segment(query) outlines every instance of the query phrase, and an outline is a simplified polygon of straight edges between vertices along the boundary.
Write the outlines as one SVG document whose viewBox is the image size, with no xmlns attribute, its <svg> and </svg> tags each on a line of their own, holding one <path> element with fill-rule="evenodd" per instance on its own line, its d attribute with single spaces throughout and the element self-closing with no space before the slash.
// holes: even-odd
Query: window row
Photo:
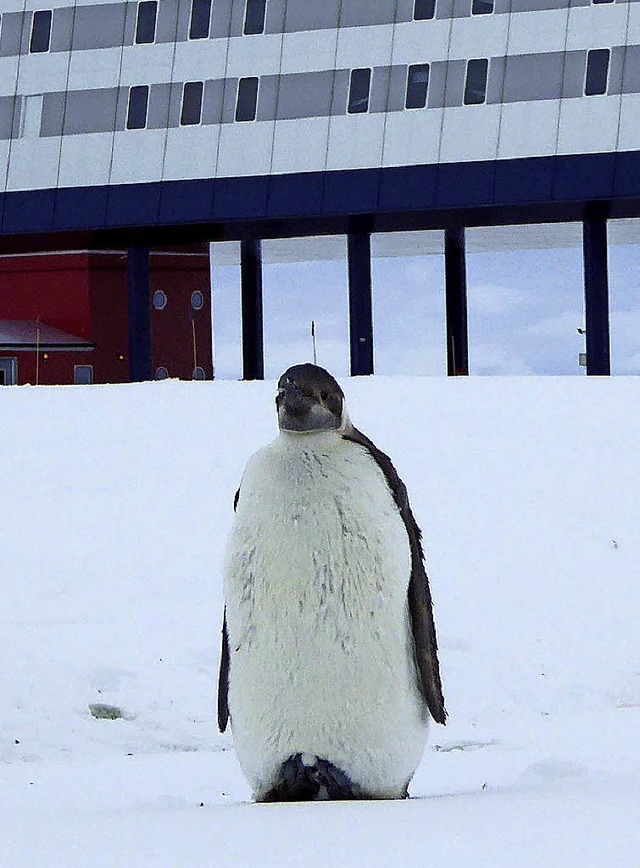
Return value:
<svg viewBox="0 0 640 868">
<path fill-rule="evenodd" d="M 480 105 L 486 103 L 489 62 L 487 57 L 467 60 L 464 80 L 463 105 Z M 607 90 L 610 55 L 610 49 L 593 49 L 588 52 L 584 85 L 584 96 L 603 95 Z M 409 65 L 407 72 L 404 107 L 408 109 L 421 109 L 427 106 L 429 89 L 430 63 Z M 369 112 L 370 104 L 372 68 L 357 68 L 350 71 L 347 107 L 347 114 L 360 114 Z M 257 113 L 259 77 L 245 77 L 238 79 L 234 117 L 237 122 L 255 121 Z M 180 126 L 200 125 L 202 118 L 204 81 L 184 82 L 180 115 Z M 130 88 L 127 115 L 127 129 L 142 129 L 146 127 L 149 95 L 149 87 L 145 85 Z"/>
<path fill-rule="evenodd" d="M 0 139 L 47 137 L 141 129 L 160 129 L 254 121 L 293 120 L 355 114 L 444 109 L 460 106 L 584 98 L 605 94 L 640 94 L 640 45 L 578 51 L 426 62 L 405 65 L 328 70 L 299 73 L 174 82 L 168 81 L 147 85 L 63 91 L 36 94 L 0 96 Z"/>
<path fill-rule="evenodd" d="M 268 0 L 244 0 L 244 6 L 230 14 L 230 0 L 224 6 L 224 22 L 219 19 L 223 5 L 217 7 L 211 0 L 191 0 L 177 26 L 172 3 L 161 8 L 158 0 L 141 0 L 133 7 L 132 18 L 128 17 L 129 4 L 121 2 L 102 3 L 95 5 L 42 9 L 29 13 L 0 13 L 0 34 L 6 18 L 7 26 L 0 42 L 0 55 L 20 54 L 24 15 L 29 15 L 28 42 L 24 49 L 31 53 L 113 47 L 124 44 L 147 44 L 186 39 L 193 40 L 274 32 L 291 32 L 419 21 L 453 16 L 452 0 L 414 0 L 405 6 L 390 1 L 365 3 L 360 0 L 345 0 L 341 3 L 295 3 L 274 5 L 271 17 L 267 21 Z M 484 16 L 496 12 L 495 0 L 469 0 L 466 9 L 457 8 L 456 15 Z M 528 0 L 527 11 L 550 9 L 548 0 Z M 614 0 L 590 0 L 594 4 L 614 3 Z M 507 11 L 501 6 L 496 11 Z"/>
</svg>

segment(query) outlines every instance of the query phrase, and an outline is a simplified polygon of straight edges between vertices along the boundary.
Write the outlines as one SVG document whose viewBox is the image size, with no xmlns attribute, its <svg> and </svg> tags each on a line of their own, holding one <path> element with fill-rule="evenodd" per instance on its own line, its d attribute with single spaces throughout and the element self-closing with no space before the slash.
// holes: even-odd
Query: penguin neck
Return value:
<svg viewBox="0 0 640 868">
<path fill-rule="evenodd" d="M 280 442 L 288 449 L 307 451 L 324 450 L 339 446 L 342 442 L 342 431 L 335 429 L 333 430 L 322 430 L 302 432 L 284 430 L 280 430 L 279 437 Z"/>
</svg>

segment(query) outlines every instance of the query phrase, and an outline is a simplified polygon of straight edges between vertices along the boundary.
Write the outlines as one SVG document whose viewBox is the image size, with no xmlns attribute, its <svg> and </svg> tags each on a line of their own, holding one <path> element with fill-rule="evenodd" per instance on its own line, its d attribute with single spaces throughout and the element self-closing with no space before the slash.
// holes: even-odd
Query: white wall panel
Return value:
<svg viewBox="0 0 640 868">
<path fill-rule="evenodd" d="M 6 141 L 0 141 L 0 193 L 6 191 L 7 174 L 9 154 L 10 142 Z"/>
<path fill-rule="evenodd" d="M 501 115 L 498 154 L 499 159 L 509 159 L 522 157 L 554 155 L 556 148 L 560 102 L 556 100 L 546 100 L 537 102 L 521 102 L 503 105 Z"/>
<path fill-rule="evenodd" d="M 24 94 L 29 94 L 65 90 L 67 82 L 67 77 L 69 62 L 69 52 L 60 52 L 51 54 L 42 53 L 21 57 L 19 66 L 18 91 Z"/>
<path fill-rule="evenodd" d="M 393 25 L 387 25 L 369 28 L 356 27 L 339 30 L 337 53 L 337 68 L 348 68 L 369 67 L 385 65 L 390 63 L 393 32 Z"/>
<path fill-rule="evenodd" d="M 0 60 L 0 96 L 13 95 L 16 90 L 16 79 L 18 67 L 18 57 L 2 57 Z"/>
<path fill-rule="evenodd" d="M 568 11 L 563 9 L 532 13 L 512 13 L 509 38 L 509 51 L 513 54 L 524 54 L 542 52 L 563 51 L 564 49 Z"/>
<path fill-rule="evenodd" d="M 384 114 L 362 114 L 331 118 L 331 123 L 326 167 L 329 171 L 339 169 L 352 169 L 380 167 L 382 162 L 382 149 L 385 118 Z"/>
<path fill-rule="evenodd" d="M 409 64 L 442 60 L 446 59 L 448 51 L 451 20 L 434 20 L 425 22 L 409 22 L 395 25 L 393 53 L 393 64 Z"/>
<path fill-rule="evenodd" d="M 229 44 L 226 77 L 236 77 L 255 76 L 275 74 L 279 73 L 282 34 L 238 37 L 229 40 Z"/>
<path fill-rule="evenodd" d="M 596 48 L 624 44 L 626 33 L 627 15 L 629 7 L 629 3 L 601 3 L 595 5 L 571 8 L 569 16 L 569 23 L 567 37 L 567 50 L 574 50 Z"/>
<path fill-rule="evenodd" d="M 640 100 L 637 95 L 623 95 L 621 101 L 620 124 L 619 132 L 618 149 L 621 151 L 640 150 Z"/>
<path fill-rule="evenodd" d="M 453 21 L 451 32 L 449 59 L 467 59 L 477 57 L 488 57 L 504 54 L 507 40 L 508 20 L 508 14 L 490 15 L 469 18 L 460 18 Z"/>
<path fill-rule="evenodd" d="M 125 47 L 122 53 L 122 62 L 120 80 L 121 86 L 132 86 L 144 84 L 151 84 L 167 82 L 171 79 L 171 75 L 174 47 L 171 43 L 164 44 L 147 44 Z"/>
<path fill-rule="evenodd" d="M 629 6 L 628 33 L 627 36 L 628 44 L 640 44 L 640 2 L 631 2 Z"/>
<path fill-rule="evenodd" d="M 52 137 L 40 139 L 26 139 L 13 141 L 11 146 L 9 168 L 7 184 L 7 191 L 16 190 L 30 190 L 55 187 L 57 179 L 60 144 L 60 137 Z"/>
<path fill-rule="evenodd" d="M 442 132 L 440 158 L 441 162 L 484 160 L 495 159 L 497 154 L 500 111 L 500 105 L 472 105 L 445 109 Z"/>
<path fill-rule="evenodd" d="M 324 170 L 327 156 L 327 146 L 329 130 L 329 117 L 323 118 L 309 118 L 297 120 L 281 120 L 276 123 L 272 165 L 271 170 L 274 174 L 285 173 Z"/>
<path fill-rule="evenodd" d="M 558 136 L 558 153 L 565 154 L 601 152 L 614 150 L 616 145 L 620 106 L 620 98 L 616 96 L 592 96 L 588 98 L 562 101 L 560 113 L 560 122 Z"/>
<path fill-rule="evenodd" d="M 383 166 L 392 166 L 436 163 L 438 158 L 443 113 L 441 109 L 418 109 L 392 113 L 388 116 L 385 132 L 383 159 Z"/>
<path fill-rule="evenodd" d="M 187 43 L 181 43 L 176 46 L 173 71 L 174 80 L 181 81 L 189 81 L 221 78 L 225 75 L 226 52 L 227 40 L 203 40 L 191 41 Z"/>
<path fill-rule="evenodd" d="M 274 128 L 274 122 L 246 122 L 242 123 L 223 125 L 220 131 L 220 138 L 218 160 L 216 173 L 218 177 L 232 177 L 242 175 L 251 175 L 268 174 L 270 169 Z"/>
<path fill-rule="evenodd" d="M 109 181 L 113 133 L 93 133 L 93 134 L 66 136 L 62 138 L 59 177 L 58 183 L 60 187 L 101 185 L 106 185 Z"/>
<path fill-rule="evenodd" d="M 121 48 L 115 48 L 72 52 L 69 74 L 69 90 L 80 90 L 98 88 L 117 87 L 120 71 Z"/>
<path fill-rule="evenodd" d="M 113 160 L 110 177 L 110 184 L 142 183 L 161 180 L 162 174 L 162 169 L 166 135 L 166 130 L 127 130 L 115 133 L 113 141 Z"/>
<path fill-rule="evenodd" d="M 334 30 L 319 31 L 285 34 L 283 39 L 282 56 L 282 74 L 306 71 L 315 71 L 333 69 L 335 57 L 338 32 Z"/>
<path fill-rule="evenodd" d="M 185 180 L 197 178 L 209 178 L 214 176 L 215 172 L 220 127 L 209 125 L 184 127 L 169 130 L 167 137 L 166 156 L 164 167 L 163 180 Z"/>
</svg>

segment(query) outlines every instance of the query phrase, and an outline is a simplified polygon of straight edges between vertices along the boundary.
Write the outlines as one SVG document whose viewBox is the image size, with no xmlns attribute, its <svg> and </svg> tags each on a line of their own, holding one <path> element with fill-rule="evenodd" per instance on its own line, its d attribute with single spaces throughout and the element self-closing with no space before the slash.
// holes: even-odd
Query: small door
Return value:
<svg viewBox="0 0 640 868">
<path fill-rule="evenodd" d="M 13 385 L 17 384 L 17 358 L 0 358 L 0 385 Z"/>
</svg>

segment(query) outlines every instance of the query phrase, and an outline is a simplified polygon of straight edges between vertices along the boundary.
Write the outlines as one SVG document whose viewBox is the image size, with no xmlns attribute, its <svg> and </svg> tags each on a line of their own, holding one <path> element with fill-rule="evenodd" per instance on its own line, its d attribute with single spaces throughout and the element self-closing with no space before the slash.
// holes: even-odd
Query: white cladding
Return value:
<svg viewBox="0 0 640 868">
<path fill-rule="evenodd" d="M 245 0 L 213 1 L 209 37 L 189 40 L 188 25 L 192 0 L 159 0 L 157 40 L 149 44 L 134 44 L 138 4 L 81 0 L 2 0 L 0 7 L 0 191 L 384 167 L 588 153 L 640 150 L 640 2 L 605 2 L 568 6 L 565 0 L 505 0 L 489 14 L 471 14 L 470 0 L 458 0 L 437 1 L 433 20 L 410 20 L 408 0 L 382 4 L 393 9 L 391 22 L 301 30 L 287 24 L 300 14 L 301 0 L 267 0 L 267 22 L 281 18 L 281 32 L 242 34 Z M 100 23 L 119 8 L 123 24 L 120 45 L 104 35 L 105 48 L 75 47 L 77 21 L 88 27 L 90 10 L 103 14 Z M 430 64 L 425 107 L 405 108 L 408 70 L 415 64 Z M 372 69 L 366 111 L 348 113 L 349 81 L 353 69 Z M 259 78 L 255 120 L 237 120 L 239 79 Z M 30 53 L 34 11 L 53 10 L 50 49 Z M 590 50 L 610 50 L 604 62 L 604 92 L 585 96 Z M 200 121 L 184 123 L 184 82 L 204 82 Z M 487 78 L 477 103 L 466 104 L 470 60 L 487 60 Z M 149 87 L 142 127 L 130 128 L 129 88 Z M 355 15 L 363 0 L 327 0 L 342 5 L 344 15 Z M 20 32 L 19 52 L 11 51 L 10 38 Z M 223 6 L 229 18 L 221 24 L 215 20 Z"/>
</svg>

